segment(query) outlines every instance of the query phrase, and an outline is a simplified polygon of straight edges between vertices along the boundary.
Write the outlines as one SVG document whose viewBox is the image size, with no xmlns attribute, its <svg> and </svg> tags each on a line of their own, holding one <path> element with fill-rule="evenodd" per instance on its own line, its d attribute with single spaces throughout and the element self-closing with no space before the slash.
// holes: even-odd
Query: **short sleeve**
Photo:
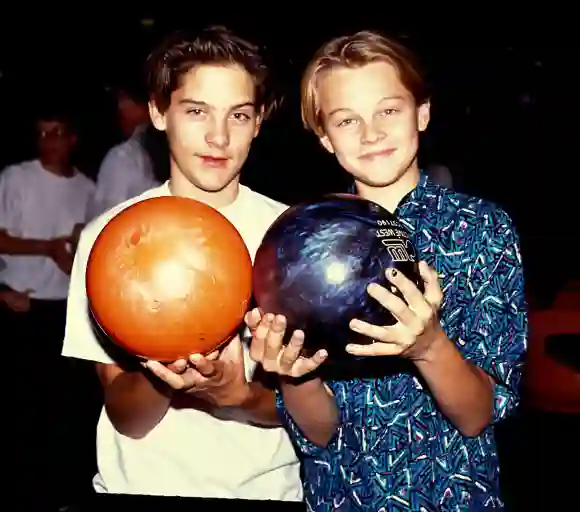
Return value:
<svg viewBox="0 0 580 512">
<path fill-rule="evenodd" d="M 93 243 L 98 232 L 95 232 L 96 225 L 90 224 L 81 234 L 71 273 L 67 305 L 65 333 L 62 352 L 62 356 L 88 360 L 101 363 L 110 364 L 115 362 L 103 347 L 93 327 L 88 307 L 88 301 L 86 292 L 85 279 L 88 257 Z"/>
<path fill-rule="evenodd" d="M 22 191 L 18 183 L 18 176 L 23 174 L 24 171 L 15 166 L 9 166 L 0 173 L 0 229 L 9 233 L 15 229 L 15 224 L 17 220 L 17 216 L 20 215 L 20 211 L 19 204 Z"/>
<path fill-rule="evenodd" d="M 339 424 L 328 444 L 324 447 L 313 443 L 307 438 L 288 412 L 284 404 L 283 396 L 279 388 L 276 391 L 276 403 L 279 416 L 297 450 L 305 456 L 317 457 L 323 454 L 338 455 L 348 458 L 349 453 L 353 455 L 361 452 L 364 435 L 363 428 L 355 423 L 350 416 L 351 407 L 347 403 L 365 396 L 364 388 L 368 387 L 368 383 L 358 382 L 359 393 L 355 393 L 353 388 L 357 385 L 354 381 L 325 381 L 325 383 L 333 393 L 339 413 Z"/>
<path fill-rule="evenodd" d="M 519 404 L 519 388 L 527 345 L 528 322 L 524 286 L 524 276 L 518 236 L 509 217 L 501 210 L 485 216 L 484 224 L 477 237 L 481 242 L 474 263 L 468 269 L 468 279 L 466 289 L 466 305 L 459 344 L 464 357 L 483 369 L 495 379 L 494 422 L 499 421 L 507 417 Z"/>
</svg>

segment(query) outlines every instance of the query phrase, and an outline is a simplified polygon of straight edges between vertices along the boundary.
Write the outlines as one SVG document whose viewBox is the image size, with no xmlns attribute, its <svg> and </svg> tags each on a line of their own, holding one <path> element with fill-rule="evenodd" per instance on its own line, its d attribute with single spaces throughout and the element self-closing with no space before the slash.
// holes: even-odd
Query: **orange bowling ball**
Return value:
<svg viewBox="0 0 580 512">
<path fill-rule="evenodd" d="M 234 226 L 218 211 L 200 202 L 186 198 L 168 196 L 143 200 L 130 206 L 111 219 L 96 239 L 88 259 L 86 285 L 89 306 L 95 321 L 114 343 L 133 355 L 148 359 L 171 362 L 194 353 L 208 354 L 230 339 L 242 322 L 251 297 L 252 262 L 244 241 Z"/>
</svg>

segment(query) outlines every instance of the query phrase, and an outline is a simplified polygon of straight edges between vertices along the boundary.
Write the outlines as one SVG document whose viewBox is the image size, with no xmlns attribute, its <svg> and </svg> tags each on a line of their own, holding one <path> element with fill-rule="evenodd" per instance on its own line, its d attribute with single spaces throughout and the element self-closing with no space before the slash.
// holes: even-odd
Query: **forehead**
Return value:
<svg viewBox="0 0 580 512">
<path fill-rule="evenodd" d="M 397 97 L 407 99 L 412 96 L 400 80 L 397 69 L 388 62 L 378 61 L 358 67 L 335 67 L 320 74 L 317 81 L 318 94 L 321 110 L 326 114 L 336 109 L 345 109 L 356 110 L 363 109 L 367 106 L 374 105 L 386 98 Z"/>
<path fill-rule="evenodd" d="M 240 66 L 236 65 L 201 65 L 192 69 L 183 76 L 181 86 L 174 94 L 176 100 L 186 99 L 205 103 L 219 108 L 223 108 L 255 101 L 255 88 L 253 78 L 247 71 Z"/>
</svg>

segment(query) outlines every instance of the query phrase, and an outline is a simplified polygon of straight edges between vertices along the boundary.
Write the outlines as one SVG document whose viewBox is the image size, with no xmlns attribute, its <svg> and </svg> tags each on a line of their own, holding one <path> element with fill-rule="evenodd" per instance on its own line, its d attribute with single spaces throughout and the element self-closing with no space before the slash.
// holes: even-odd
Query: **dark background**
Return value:
<svg viewBox="0 0 580 512">
<path fill-rule="evenodd" d="M 422 58 L 432 89 L 432 121 L 422 144 L 422 164 L 434 161 L 450 166 L 458 189 L 496 201 L 510 213 L 520 230 L 529 289 L 546 299 L 566 279 L 579 276 L 577 267 L 562 249 L 574 243 L 577 176 L 575 152 L 578 110 L 574 63 L 578 53 L 571 31 L 529 12 L 512 22 L 457 13 L 430 19 L 431 13 L 410 17 L 373 13 L 349 16 L 343 10 L 333 23 L 326 17 L 296 10 L 304 19 L 269 4 L 267 12 L 249 11 L 223 16 L 208 16 L 184 5 L 179 8 L 123 14 L 89 7 L 38 12 L 36 17 L 4 17 L 0 40 L 0 89 L 4 133 L 0 156 L 2 166 L 31 156 L 29 116 L 38 108 L 58 96 L 66 98 L 74 109 L 81 132 L 80 168 L 93 177 L 106 150 L 120 139 L 114 124 L 114 106 L 103 88 L 138 73 L 152 45 L 173 28 L 198 28 L 210 23 L 224 24 L 266 46 L 275 68 L 278 86 L 286 99 L 277 116 L 264 127 L 244 171 L 244 181 L 257 190 L 289 203 L 345 188 L 349 179 L 300 124 L 298 86 L 301 71 L 317 47 L 329 37 L 364 28 L 379 28 L 405 40 Z"/>
<path fill-rule="evenodd" d="M 366 3 L 355 14 L 351 4 L 295 4 L 248 4 L 243 12 L 232 14 L 227 4 L 215 5 L 228 16 L 208 16 L 201 11 L 202 4 L 166 4 L 165 9 L 122 11 L 123 5 L 29 8 L 26 14 L 4 14 L 0 22 L 0 89 L 2 124 L 0 167 L 34 156 L 30 119 L 37 110 L 58 98 L 66 100 L 74 112 L 80 132 L 79 168 L 93 178 L 106 151 L 121 138 L 115 126 L 115 106 L 104 87 L 135 76 L 153 44 L 172 28 L 198 28 L 210 23 L 224 24 L 268 47 L 284 104 L 276 117 L 264 126 L 244 170 L 243 180 L 256 190 L 288 203 L 316 197 L 325 192 L 344 190 L 349 182 L 334 160 L 300 124 L 298 79 L 305 65 L 318 46 L 328 38 L 364 28 L 382 29 L 403 39 L 422 57 L 432 89 L 432 121 L 422 143 L 421 164 L 435 161 L 451 168 L 457 189 L 496 201 L 512 216 L 520 234 L 530 296 L 546 304 L 565 280 L 580 279 L 576 254 L 578 173 L 576 152 L 578 133 L 577 27 L 567 26 L 566 20 L 576 21 L 576 17 L 546 5 L 536 12 L 529 7 L 508 17 L 503 9 L 484 16 L 470 4 L 447 14 L 427 12 L 422 5 L 406 16 L 394 16 L 392 4 L 384 4 L 381 9 Z M 530 415 L 524 412 L 499 430 L 506 498 L 516 510 L 573 510 L 570 484 L 578 471 L 570 449 L 578 446 L 570 418 Z M 552 503 L 556 494 L 567 503 L 563 508 Z M 88 484 L 93 468 L 82 480 Z M 320 14 L 311 11 L 320 6 Z"/>
</svg>

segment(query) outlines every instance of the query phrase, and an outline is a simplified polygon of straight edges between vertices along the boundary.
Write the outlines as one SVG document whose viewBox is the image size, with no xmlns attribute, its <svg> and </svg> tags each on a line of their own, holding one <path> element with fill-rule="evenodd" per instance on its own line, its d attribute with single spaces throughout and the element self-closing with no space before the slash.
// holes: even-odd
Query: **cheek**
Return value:
<svg viewBox="0 0 580 512">
<path fill-rule="evenodd" d="M 170 144 L 175 148 L 185 148 L 185 149 L 197 146 L 200 144 L 200 140 L 203 141 L 203 133 L 204 135 L 203 123 L 199 123 L 189 122 L 184 119 L 173 119 L 168 121 L 166 131 Z"/>
<path fill-rule="evenodd" d="M 360 138 L 354 129 L 350 134 L 345 132 L 338 134 L 329 135 L 329 139 L 333 147 L 335 156 L 341 166 L 348 171 L 356 172 L 361 163 L 358 159 L 360 152 Z"/>
<path fill-rule="evenodd" d="M 240 155 L 244 155 L 249 152 L 255 133 L 255 125 L 247 124 L 249 125 L 235 126 L 230 129 L 230 148 Z"/>
<path fill-rule="evenodd" d="M 403 142 L 407 142 L 411 143 L 417 139 L 418 135 L 418 128 L 417 119 L 415 115 L 410 115 L 403 117 L 394 125 L 393 130 L 393 135 L 395 135 Z"/>
<path fill-rule="evenodd" d="M 333 129 L 327 132 L 329 140 L 333 148 L 334 152 L 339 159 L 348 159 L 356 156 L 360 152 L 361 138 L 356 127 L 352 127 L 344 129 Z"/>
</svg>

